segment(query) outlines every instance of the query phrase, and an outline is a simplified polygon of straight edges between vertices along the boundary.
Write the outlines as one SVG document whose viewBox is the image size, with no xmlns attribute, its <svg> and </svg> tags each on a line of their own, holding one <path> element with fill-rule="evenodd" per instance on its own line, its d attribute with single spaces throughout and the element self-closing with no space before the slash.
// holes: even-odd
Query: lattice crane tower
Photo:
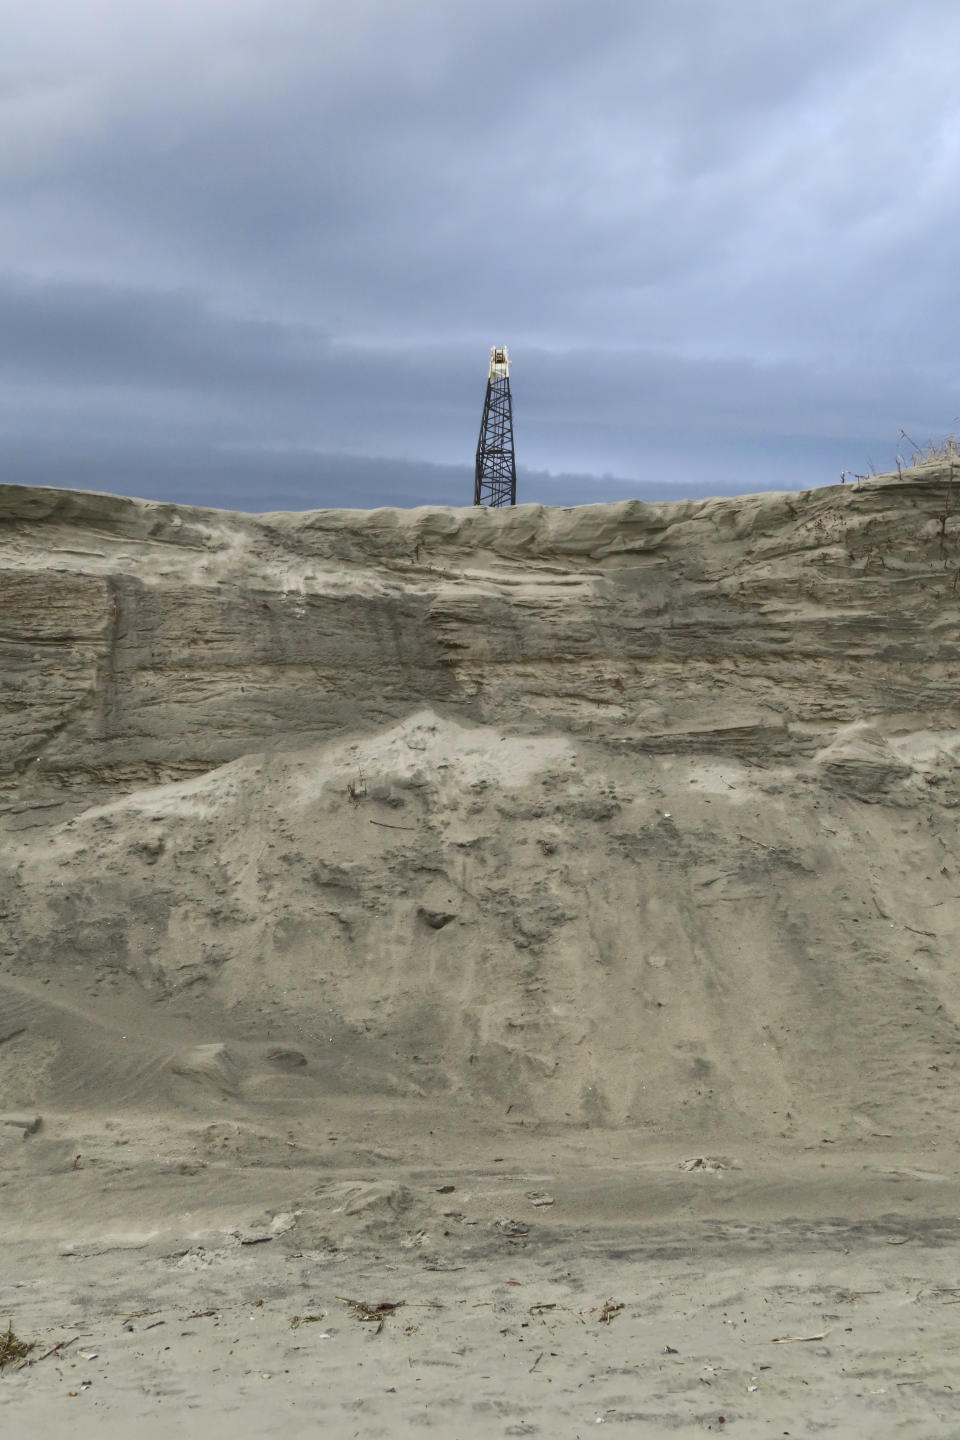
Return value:
<svg viewBox="0 0 960 1440">
<path fill-rule="evenodd" d="M 476 455 L 474 505 L 502 506 L 516 504 L 516 470 L 509 371 L 509 357 L 507 347 L 493 347 L 490 353 L 490 366 L 482 421 Z"/>
</svg>

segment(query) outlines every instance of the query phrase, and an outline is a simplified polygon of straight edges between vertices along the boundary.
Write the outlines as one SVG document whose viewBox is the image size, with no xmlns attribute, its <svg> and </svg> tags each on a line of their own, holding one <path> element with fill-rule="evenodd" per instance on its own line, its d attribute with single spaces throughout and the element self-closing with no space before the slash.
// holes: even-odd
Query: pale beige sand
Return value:
<svg viewBox="0 0 960 1440">
<path fill-rule="evenodd" d="M 5 1434 L 277 1436 L 510 1435 L 587 1436 L 602 1422 L 635 1434 L 950 1436 L 960 1423 L 957 1340 L 960 1258 L 956 1161 L 934 1173 L 929 1158 L 866 1152 L 828 1158 L 765 1155 L 743 1169 L 678 1168 L 692 1157 L 669 1145 L 635 1163 L 613 1163 L 609 1136 L 579 1147 L 558 1137 L 501 1136 L 504 1161 L 442 1166 L 417 1126 L 409 1137 L 415 1168 L 387 1155 L 346 1153 L 322 1166 L 301 1154 L 296 1168 L 240 1128 L 230 1160 L 196 1162 L 210 1141 L 153 1132 L 148 1122 L 50 1139 L 64 1149 L 82 1145 L 82 1167 L 31 1185 L 8 1179 L 2 1193 L 5 1210 L 36 1201 L 19 1240 L 3 1244 L 0 1307 L 39 1341 L 36 1365 L 6 1372 L 0 1387 Z M 378 1327 L 359 1318 L 343 1299 L 402 1304 Z M 438 1148 L 487 1151 L 495 1135 L 434 1136 Z M 848 1218 L 774 1219 L 777 1210 L 800 1214 L 836 1210 Z M 406 1151 L 402 1124 L 392 1137 Z"/>
<path fill-rule="evenodd" d="M 45 1351 L 76 1335 L 70 1348 L 0 1378 L 3 1434 L 314 1435 L 583 1435 L 601 1422 L 637 1432 L 952 1436 L 960 1431 L 953 1393 L 960 1273 L 956 1084 L 960 1037 L 956 544 L 950 471 L 936 466 L 854 488 L 664 506 L 243 516 L 0 486 L 0 1319 Z M 375 1335 L 340 1297 L 406 1302 Z"/>
</svg>

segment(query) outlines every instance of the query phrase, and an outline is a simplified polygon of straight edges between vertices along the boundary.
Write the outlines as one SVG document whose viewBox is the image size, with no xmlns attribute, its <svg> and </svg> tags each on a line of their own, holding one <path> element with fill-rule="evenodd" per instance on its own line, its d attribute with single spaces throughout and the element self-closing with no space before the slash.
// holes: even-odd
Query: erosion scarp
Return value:
<svg viewBox="0 0 960 1440">
<path fill-rule="evenodd" d="M 957 661 L 960 648 L 960 548 L 949 464 L 850 487 L 679 504 L 246 516 L 67 492 L 0 486 L 0 980 L 11 1023 L 0 1022 L 0 1092 L 11 1106 L 168 1103 L 308 1107 L 336 1094 L 485 1106 L 514 1123 L 630 1127 L 648 1134 L 758 1135 L 791 1141 L 950 1134 L 960 1041 Z M 107 1030 L 147 1035 L 133 1064 L 102 1065 Z"/>
</svg>

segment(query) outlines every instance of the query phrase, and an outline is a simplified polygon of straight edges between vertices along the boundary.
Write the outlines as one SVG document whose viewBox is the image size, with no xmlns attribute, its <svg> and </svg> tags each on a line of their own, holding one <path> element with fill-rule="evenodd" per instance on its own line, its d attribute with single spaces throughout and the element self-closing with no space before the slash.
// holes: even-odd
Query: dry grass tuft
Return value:
<svg viewBox="0 0 960 1440">
<path fill-rule="evenodd" d="M 900 438 L 908 443 L 911 449 L 908 457 L 898 453 L 897 459 L 898 469 L 911 468 L 936 461 L 953 460 L 960 460 L 960 440 L 955 433 L 935 441 L 931 440 L 924 445 L 919 445 L 901 428 L 899 432 Z"/>
<path fill-rule="evenodd" d="M 35 1347 L 36 1342 L 24 1342 L 12 1331 L 12 1321 L 10 1321 L 6 1333 L 0 1332 L 0 1371 L 8 1364 L 24 1360 Z"/>
</svg>

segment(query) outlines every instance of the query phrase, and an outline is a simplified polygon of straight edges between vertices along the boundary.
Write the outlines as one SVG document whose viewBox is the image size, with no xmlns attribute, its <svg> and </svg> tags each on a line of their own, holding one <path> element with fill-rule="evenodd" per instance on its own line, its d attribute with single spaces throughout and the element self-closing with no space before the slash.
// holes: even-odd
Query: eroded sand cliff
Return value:
<svg viewBox="0 0 960 1440">
<path fill-rule="evenodd" d="M 668 505 L 236 515 L 62 491 L 0 488 L 0 797 L 0 951 L 10 1040 L 0 1052 L 6 1106 L 184 1096 L 183 1057 L 156 1021 L 188 1007 L 218 1056 L 200 1074 L 242 1099 L 320 1100 L 328 1093 L 465 1098 L 528 1121 L 639 1127 L 652 1134 L 752 1134 L 787 1138 L 952 1132 L 958 1043 L 957 683 L 960 552 L 950 469 L 934 466 L 849 487 Z M 116 1053 L 70 1017 L 82 1005 L 106 1027 L 118 1003 L 143 1007 L 154 1036 L 112 1080 Z"/>
<path fill-rule="evenodd" d="M 953 473 L 936 465 L 852 487 L 682 504 L 243 516 L 59 491 L 0 487 L 0 1313 L 35 1349 L 0 1379 L 10 1434 L 237 1437 L 338 1435 L 579 1436 L 608 1421 L 642 1434 L 953 1436 L 960 1195 L 955 1103 L 960 1038 L 957 677 L 960 562 Z"/>
</svg>

